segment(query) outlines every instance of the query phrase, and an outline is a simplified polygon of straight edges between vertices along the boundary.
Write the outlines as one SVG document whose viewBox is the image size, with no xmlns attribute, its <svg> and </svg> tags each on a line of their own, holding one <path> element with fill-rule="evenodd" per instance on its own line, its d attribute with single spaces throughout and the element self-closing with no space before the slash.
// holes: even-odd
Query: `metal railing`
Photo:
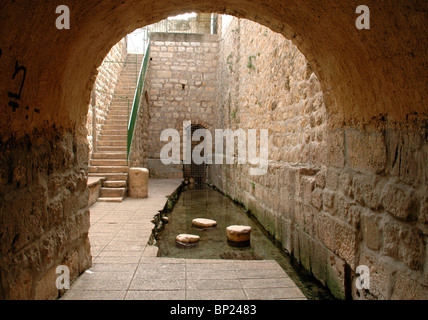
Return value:
<svg viewBox="0 0 428 320">
<path fill-rule="evenodd" d="M 144 55 L 144 59 L 141 67 L 137 83 L 136 91 L 134 97 L 132 108 L 130 115 L 128 124 L 127 141 L 127 159 L 129 159 L 130 150 L 135 127 L 135 124 L 137 117 L 140 105 L 141 98 L 144 87 L 144 85 L 149 58 L 150 42 L 149 43 L 146 50 Z"/>
</svg>

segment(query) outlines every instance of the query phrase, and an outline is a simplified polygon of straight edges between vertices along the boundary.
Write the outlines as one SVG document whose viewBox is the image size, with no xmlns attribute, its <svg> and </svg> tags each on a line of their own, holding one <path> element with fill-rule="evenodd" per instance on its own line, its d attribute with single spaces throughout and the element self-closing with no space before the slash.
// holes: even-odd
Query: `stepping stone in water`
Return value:
<svg viewBox="0 0 428 320">
<path fill-rule="evenodd" d="M 251 226 L 233 225 L 226 228 L 226 232 L 228 241 L 230 245 L 235 246 L 249 246 L 250 244 L 251 230 Z"/>
<path fill-rule="evenodd" d="M 199 236 L 190 234 L 180 234 L 176 236 L 176 243 L 177 243 L 184 246 L 190 246 L 195 245 L 199 242 L 200 238 Z"/>
<path fill-rule="evenodd" d="M 217 222 L 214 220 L 202 218 L 197 218 L 192 220 L 192 225 L 197 229 L 206 229 L 213 228 L 217 226 Z"/>
</svg>

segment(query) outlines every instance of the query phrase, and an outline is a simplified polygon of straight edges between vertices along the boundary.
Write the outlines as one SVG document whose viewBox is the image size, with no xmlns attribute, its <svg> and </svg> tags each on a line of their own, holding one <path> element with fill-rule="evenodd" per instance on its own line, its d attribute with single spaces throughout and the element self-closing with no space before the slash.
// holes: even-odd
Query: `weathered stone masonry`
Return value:
<svg viewBox="0 0 428 320">
<path fill-rule="evenodd" d="M 148 80 L 150 87 L 148 93 L 149 107 L 148 166 L 151 176 L 172 178 L 182 176 L 182 166 L 164 166 L 160 161 L 160 152 L 165 143 L 160 140 L 161 132 L 165 129 L 171 128 L 179 131 L 181 136 L 183 131 L 183 121 L 190 120 L 192 124 L 200 124 L 209 129 L 215 128 L 213 121 L 216 110 L 217 79 L 216 74 L 218 59 L 218 35 L 198 34 L 154 33 L 151 37 L 150 62 Z"/>
<path fill-rule="evenodd" d="M 210 176 L 211 182 L 233 198 L 243 203 L 282 245 L 289 252 L 338 297 L 345 298 L 345 289 L 355 298 L 362 298 L 363 293 L 355 290 L 355 270 L 357 265 L 368 265 L 371 273 L 371 288 L 363 294 L 368 298 L 388 299 L 393 298 L 428 298 L 428 268 L 426 246 L 428 229 L 427 220 L 428 157 L 427 124 L 415 114 L 404 127 L 384 119 L 374 119 L 372 124 L 364 129 L 357 127 L 336 128 L 330 124 L 319 82 L 307 60 L 290 42 L 266 28 L 249 21 L 234 19 L 223 32 L 220 43 L 219 93 L 218 102 L 220 108 L 222 125 L 231 128 L 269 128 L 269 172 L 262 176 L 250 176 L 247 166 L 235 165 L 211 166 Z"/>
<path fill-rule="evenodd" d="M 89 225 L 88 194 L 86 183 L 87 177 L 87 163 L 88 145 L 85 137 L 78 137 L 71 132 L 50 128 L 29 137 L 11 141 L 7 144 L 0 144 L 0 195 L 0 253 L 1 286 L 0 299 L 56 299 L 59 294 L 54 282 L 58 276 L 55 270 L 60 265 L 69 266 L 71 282 L 91 265 L 90 246 L 88 236 Z"/>
</svg>

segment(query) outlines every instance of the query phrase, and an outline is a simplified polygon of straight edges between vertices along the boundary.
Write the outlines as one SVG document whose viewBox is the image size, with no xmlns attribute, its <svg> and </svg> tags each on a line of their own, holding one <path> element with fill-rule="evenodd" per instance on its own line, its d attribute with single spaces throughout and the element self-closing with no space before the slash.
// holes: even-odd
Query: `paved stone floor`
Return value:
<svg viewBox="0 0 428 320">
<path fill-rule="evenodd" d="M 181 259 L 156 257 L 157 247 L 147 245 L 153 226 L 151 220 L 156 213 L 163 208 L 166 202 L 166 196 L 172 194 L 180 184 L 182 180 L 172 179 L 149 179 L 149 197 L 145 199 L 135 199 L 127 198 L 121 203 L 96 202 L 91 208 L 91 225 L 89 234 L 93 259 L 93 266 L 79 277 L 61 299 L 66 300 L 136 300 L 209 300 L 220 299 L 224 300 L 269 299 L 306 299 L 300 290 L 277 263 L 272 260 L 258 260 L 252 261 L 242 260 Z"/>
</svg>

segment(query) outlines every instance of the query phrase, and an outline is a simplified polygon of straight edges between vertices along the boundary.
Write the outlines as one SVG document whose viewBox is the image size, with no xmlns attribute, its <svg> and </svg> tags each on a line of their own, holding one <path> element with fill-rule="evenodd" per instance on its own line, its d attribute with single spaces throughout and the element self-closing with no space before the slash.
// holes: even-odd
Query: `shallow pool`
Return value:
<svg viewBox="0 0 428 320">
<path fill-rule="evenodd" d="M 290 277 L 299 287 L 308 299 L 332 299 L 332 296 L 297 264 L 292 262 L 291 258 L 270 240 L 261 226 L 253 218 L 246 214 L 243 208 L 221 193 L 209 187 L 203 187 L 199 189 L 187 189 L 181 193 L 171 213 L 167 214 L 168 222 L 164 228 L 157 236 L 157 244 L 159 248 L 158 256 L 167 257 L 209 259 L 242 259 L 249 260 L 272 259 L 276 260 Z M 247 247 L 236 247 L 228 245 L 225 228 L 231 225 L 246 225 L 252 227 L 251 236 L 251 245 Z M 200 242 L 195 247 L 185 247 L 177 245 L 175 239 L 177 235 L 184 233 L 200 235 Z M 196 218 L 205 218 L 217 221 L 217 227 L 209 230 L 200 230 L 192 228 L 192 220 Z"/>
</svg>

